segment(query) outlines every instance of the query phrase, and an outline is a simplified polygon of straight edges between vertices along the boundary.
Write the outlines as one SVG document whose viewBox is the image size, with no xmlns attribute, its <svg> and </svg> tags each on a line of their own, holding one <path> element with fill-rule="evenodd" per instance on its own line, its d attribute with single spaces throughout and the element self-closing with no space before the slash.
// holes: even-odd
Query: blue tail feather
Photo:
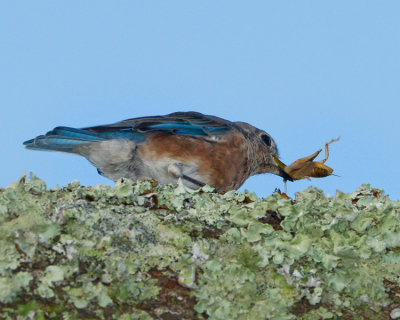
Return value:
<svg viewBox="0 0 400 320">
<path fill-rule="evenodd" d="M 100 141 L 105 139 L 107 137 L 103 137 L 102 134 L 97 133 L 82 129 L 71 128 L 69 127 L 60 126 L 55 128 L 51 131 L 46 134 L 46 136 L 57 136 L 73 138 L 91 141 Z"/>
<path fill-rule="evenodd" d="M 23 144 L 29 149 L 44 150 L 50 150 L 64 152 L 74 153 L 77 146 L 97 141 L 103 141 L 116 138 L 123 139 L 129 139 L 136 142 L 144 141 L 145 137 L 143 133 L 134 132 L 130 127 L 129 130 L 121 130 L 121 128 L 113 128 L 113 130 L 91 131 L 90 128 L 86 129 L 79 129 L 61 126 L 55 128 L 44 135 L 39 136 L 33 139 L 26 141 Z"/>
<path fill-rule="evenodd" d="M 57 151 L 74 153 L 75 147 L 84 144 L 96 141 L 102 141 L 107 140 L 99 134 L 84 130 L 65 127 L 57 127 L 45 135 L 39 136 L 33 139 L 26 141 L 23 143 L 28 149 L 45 150 L 50 150 Z"/>
<path fill-rule="evenodd" d="M 57 127 L 47 134 L 63 136 L 64 137 L 76 138 L 85 140 L 90 141 L 101 141 L 114 138 L 121 139 L 129 139 L 138 142 L 145 140 L 143 133 L 139 133 L 132 130 L 132 128 L 110 128 L 107 126 L 98 127 L 103 130 L 95 131 L 91 128 L 81 129 L 77 129 L 68 127 L 64 127 L 60 126 L 62 127 Z"/>
</svg>

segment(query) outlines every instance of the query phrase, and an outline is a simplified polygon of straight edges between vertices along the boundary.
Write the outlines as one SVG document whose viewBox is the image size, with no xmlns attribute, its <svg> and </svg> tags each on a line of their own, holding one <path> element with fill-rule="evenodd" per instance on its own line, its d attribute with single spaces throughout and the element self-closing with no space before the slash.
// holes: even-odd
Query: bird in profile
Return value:
<svg viewBox="0 0 400 320">
<path fill-rule="evenodd" d="M 194 112 L 177 112 L 168 115 L 133 118 L 112 124 L 77 129 L 63 126 L 57 127 L 45 134 L 24 142 L 27 149 L 57 151 L 81 155 L 94 165 L 100 174 L 114 181 L 120 178 L 128 178 L 134 180 L 156 179 L 160 184 L 177 183 L 179 178 L 187 187 L 195 189 L 207 184 L 221 191 L 236 190 L 252 175 L 264 173 L 272 173 L 292 182 L 292 178 L 274 161 L 279 157 L 276 143 L 268 133 L 244 122 L 233 122 L 217 117 Z"/>
</svg>

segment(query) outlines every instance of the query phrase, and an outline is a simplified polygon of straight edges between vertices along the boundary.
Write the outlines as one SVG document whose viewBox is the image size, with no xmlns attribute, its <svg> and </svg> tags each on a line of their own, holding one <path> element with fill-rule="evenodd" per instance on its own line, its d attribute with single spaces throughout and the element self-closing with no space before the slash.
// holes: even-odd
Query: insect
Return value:
<svg viewBox="0 0 400 320">
<path fill-rule="evenodd" d="M 315 178 L 319 178 L 326 177 L 333 174 L 333 169 L 326 165 L 325 164 L 329 156 L 329 144 L 337 141 L 341 138 L 339 137 L 325 144 L 325 158 L 321 161 L 313 161 L 318 156 L 322 149 L 319 150 L 311 155 L 297 160 L 288 166 L 281 162 L 277 157 L 273 156 L 276 164 L 295 180 L 308 179 L 309 181 L 311 177 Z"/>
</svg>

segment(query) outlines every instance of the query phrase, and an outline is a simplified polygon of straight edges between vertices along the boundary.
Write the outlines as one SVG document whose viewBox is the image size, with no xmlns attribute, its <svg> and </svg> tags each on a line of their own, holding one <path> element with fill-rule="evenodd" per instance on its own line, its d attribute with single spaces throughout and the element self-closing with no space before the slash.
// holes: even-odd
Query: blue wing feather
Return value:
<svg viewBox="0 0 400 320">
<path fill-rule="evenodd" d="M 192 112 L 178 112 L 163 116 L 158 116 L 135 118 L 122 121 L 111 125 L 86 128 L 88 130 L 99 132 L 104 132 L 106 131 L 124 128 L 130 128 L 134 131 L 143 133 L 162 132 L 184 135 L 195 136 L 210 136 L 224 134 L 230 131 L 234 125 L 229 121 L 217 117 L 204 115 L 200 113 Z"/>
</svg>

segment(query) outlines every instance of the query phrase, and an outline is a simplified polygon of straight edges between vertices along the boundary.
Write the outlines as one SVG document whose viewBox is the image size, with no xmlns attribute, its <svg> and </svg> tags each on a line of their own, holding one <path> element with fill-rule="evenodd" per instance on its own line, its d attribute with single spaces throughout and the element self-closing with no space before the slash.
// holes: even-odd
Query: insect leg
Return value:
<svg viewBox="0 0 400 320">
<path fill-rule="evenodd" d="M 329 156 L 329 144 L 330 144 L 339 140 L 340 140 L 340 137 L 339 137 L 335 139 L 333 139 L 327 143 L 325 145 L 325 158 L 321 161 L 320 161 L 323 165 L 326 162 Z"/>
</svg>

